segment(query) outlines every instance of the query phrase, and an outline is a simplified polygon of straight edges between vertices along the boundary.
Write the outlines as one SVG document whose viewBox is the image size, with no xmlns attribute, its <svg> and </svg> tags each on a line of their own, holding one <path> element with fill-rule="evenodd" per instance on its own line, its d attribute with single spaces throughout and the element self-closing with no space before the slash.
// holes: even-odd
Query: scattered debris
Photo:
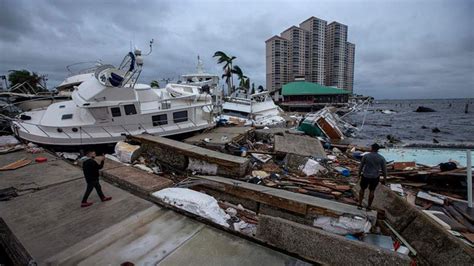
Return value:
<svg viewBox="0 0 474 266">
<path fill-rule="evenodd" d="M 386 249 L 393 251 L 394 251 L 393 242 L 392 238 L 389 236 L 374 234 L 365 234 L 363 238 L 363 242 L 370 244 Z"/>
<path fill-rule="evenodd" d="M 267 163 L 268 161 L 272 159 L 272 156 L 267 154 L 255 153 L 251 153 L 252 157 L 253 157 L 259 161 L 263 163 Z"/>
<path fill-rule="evenodd" d="M 312 159 L 308 159 L 306 163 L 302 169 L 300 170 L 308 176 L 310 176 L 318 174 L 319 172 L 323 172 L 327 171 L 325 167 L 321 165 L 316 161 Z"/>
<path fill-rule="evenodd" d="M 432 195 L 423 191 L 419 191 L 417 194 L 417 198 L 429 201 L 437 204 L 442 205 L 444 204 L 444 199 L 441 198 L 437 196 Z"/>
<path fill-rule="evenodd" d="M 320 216 L 314 220 L 313 226 L 318 227 L 326 231 L 340 235 L 355 234 L 362 233 L 366 233 L 370 232 L 371 227 L 371 223 L 365 218 L 359 217 L 353 217 L 341 216 L 338 218 L 328 217 L 324 216 Z"/>
<path fill-rule="evenodd" d="M 0 136 L 0 147 L 2 147 L 9 146 L 9 147 L 18 145 L 20 142 L 15 136 L 11 135 L 3 135 L 5 136 Z"/>
<path fill-rule="evenodd" d="M 405 193 L 401 184 L 390 184 L 390 189 L 395 192 L 397 192 L 400 196 L 405 197 Z"/>
<path fill-rule="evenodd" d="M 27 144 L 26 151 L 29 153 L 36 154 L 41 153 L 45 150 L 43 148 L 38 146 L 38 145 L 35 144 L 30 142 L 30 143 Z"/>
<path fill-rule="evenodd" d="M 48 159 L 45 157 L 37 157 L 36 159 L 35 157 L 35 162 L 40 163 L 47 162 Z"/>
</svg>

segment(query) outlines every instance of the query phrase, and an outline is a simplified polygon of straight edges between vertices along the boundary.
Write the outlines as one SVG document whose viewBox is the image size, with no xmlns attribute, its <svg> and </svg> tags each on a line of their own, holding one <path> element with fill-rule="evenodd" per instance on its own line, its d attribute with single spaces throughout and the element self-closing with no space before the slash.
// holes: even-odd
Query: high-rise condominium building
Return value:
<svg viewBox="0 0 474 266">
<path fill-rule="evenodd" d="M 272 88 L 272 92 L 277 92 L 281 91 L 282 86 L 289 81 L 289 66 L 288 62 L 289 58 L 288 54 L 289 52 L 289 41 L 285 39 L 278 36 L 274 36 L 266 41 L 266 84 L 267 88 Z"/>
<path fill-rule="evenodd" d="M 348 26 L 337 22 L 333 22 L 329 24 L 324 20 L 315 17 L 311 17 L 299 24 L 299 27 L 293 26 L 284 31 L 278 36 L 274 36 L 266 41 L 266 72 L 267 88 L 273 93 L 278 95 L 283 85 L 298 78 L 304 77 L 306 81 L 315 82 L 323 85 L 343 88 L 352 91 L 353 87 L 355 50 L 355 45 L 347 42 Z"/>
<path fill-rule="evenodd" d="M 345 83 L 344 88 L 345 88 L 351 91 L 353 90 L 354 70 L 355 49 L 355 44 L 348 42 L 346 43 L 345 62 L 345 68 L 344 79 Z"/>
<path fill-rule="evenodd" d="M 305 79 L 309 81 L 315 82 L 320 84 L 324 84 L 325 74 L 325 39 L 327 23 L 325 20 L 319 19 L 315 17 L 311 17 L 300 24 L 300 28 L 304 29 L 309 32 L 310 36 L 310 44 L 305 54 L 310 63 L 306 69 L 309 75 L 305 76 Z"/>
</svg>

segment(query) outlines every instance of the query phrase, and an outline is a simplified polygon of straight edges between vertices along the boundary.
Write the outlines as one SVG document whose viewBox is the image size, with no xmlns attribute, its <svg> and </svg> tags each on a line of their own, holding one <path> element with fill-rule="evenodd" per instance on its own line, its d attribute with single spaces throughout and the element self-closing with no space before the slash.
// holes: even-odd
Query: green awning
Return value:
<svg viewBox="0 0 474 266">
<path fill-rule="evenodd" d="M 294 81 L 296 82 L 291 82 L 284 85 L 283 84 L 282 93 L 283 96 L 300 95 L 327 95 L 346 94 L 350 94 L 350 92 L 346 90 L 337 88 L 324 86 L 319 84 L 305 81 Z"/>
</svg>

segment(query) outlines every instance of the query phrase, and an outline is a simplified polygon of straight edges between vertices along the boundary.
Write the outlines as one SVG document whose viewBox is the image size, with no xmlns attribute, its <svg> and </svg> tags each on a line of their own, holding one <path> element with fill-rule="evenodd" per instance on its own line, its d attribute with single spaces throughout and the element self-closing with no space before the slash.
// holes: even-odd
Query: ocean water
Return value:
<svg viewBox="0 0 474 266">
<path fill-rule="evenodd" d="M 383 100 L 375 101 L 369 108 L 367 112 L 362 111 L 348 115 L 346 120 L 356 125 L 361 129 L 356 138 L 360 140 L 383 142 L 387 141 L 387 135 L 391 135 L 402 141 L 403 144 L 425 144 L 434 143 L 437 141 L 441 144 L 451 144 L 474 145 L 474 98 L 467 99 L 418 100 Z M 437 112 L 413 112 L 420 106 L 429 107 Z M 383 113 L 382 110 L 390 110 L 395 112 Z M 465 107 L 468 103 L 468 114 L 465 113 Z M 440 130 L 440 132 L 433 132 L 434 127 Z"/>
</svg>

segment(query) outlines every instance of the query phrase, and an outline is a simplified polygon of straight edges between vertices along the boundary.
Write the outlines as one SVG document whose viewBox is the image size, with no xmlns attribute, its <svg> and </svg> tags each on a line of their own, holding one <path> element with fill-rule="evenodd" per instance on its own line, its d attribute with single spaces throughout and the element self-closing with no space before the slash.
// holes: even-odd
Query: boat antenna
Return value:
<svg viewBox="0 0 474 266">
<path fill-rule="evenodd" d="M 151 41 L 149 43 L 149 52 L 143 56 L 147 56 L 151 54 L 152 52 L 152 48 L 154 40 L 155 39 L 151 39 Z"/>
</svg>

